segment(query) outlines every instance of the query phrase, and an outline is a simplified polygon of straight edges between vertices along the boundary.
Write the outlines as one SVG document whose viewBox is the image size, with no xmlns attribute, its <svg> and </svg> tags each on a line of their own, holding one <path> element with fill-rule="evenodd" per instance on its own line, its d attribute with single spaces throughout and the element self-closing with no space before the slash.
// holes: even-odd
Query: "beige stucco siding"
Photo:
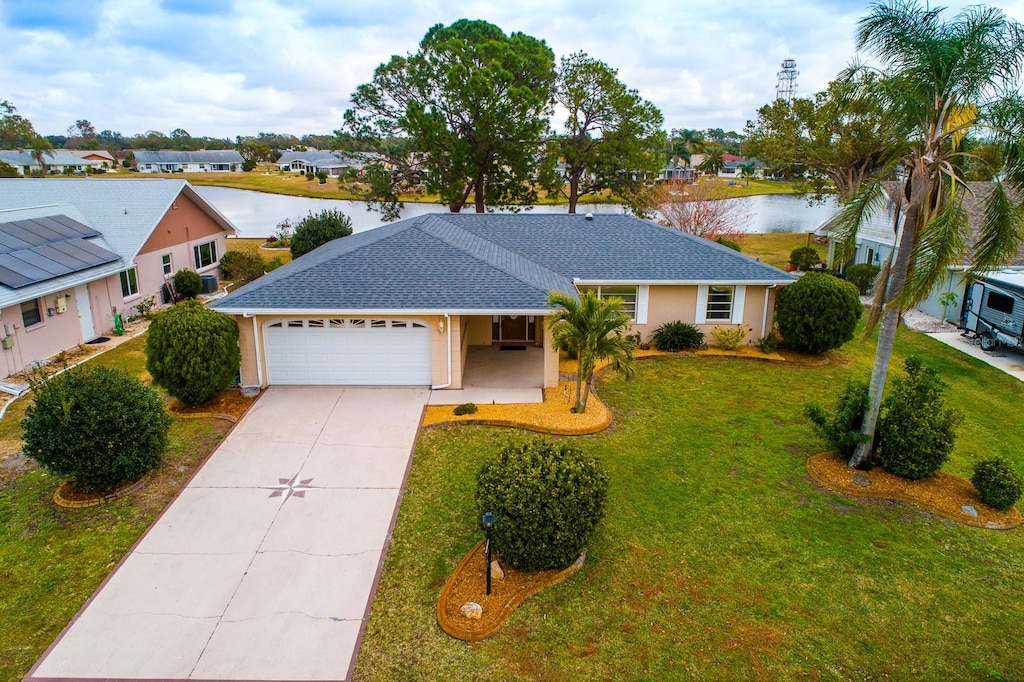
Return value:
<svg viewBox="0 0 1024 682">
<path fill-rule="evenodd" d="M 652 285 L 649 290 L 647 324 L 633 324 L 634 332 L 639 332 L 645 342 L 649 341 L 655 330 L 663 324 L 677 320 L 691 324 L 696 324 L 698 286 Z M 747 285 L 745 289 L 745 296 L 743 312 L 743 324 L 752 329 L 742 343 L 752 343 L 762 335 L 762 330 L 770 330 L 774 308 L 775 290 L 763 285 Z M 734 326 L 728 320 L 696 325 L 705 335 L 706 340 L 711 343 L 711 331 L 717 326 Z M 765 324 L 764 308 L 766 290 L 768 294 L 767 324 Z"/>
</svg>

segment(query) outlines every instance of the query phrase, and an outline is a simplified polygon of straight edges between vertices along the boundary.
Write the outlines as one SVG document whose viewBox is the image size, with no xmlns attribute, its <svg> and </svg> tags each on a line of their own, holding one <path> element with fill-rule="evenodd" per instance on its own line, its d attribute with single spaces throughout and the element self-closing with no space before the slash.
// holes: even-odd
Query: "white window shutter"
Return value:
<svg viewBox="0 0 1024 682">
<path fill-rule="evenodd" d="M 635 319 L 636 324 L 646 324 L 648 316 L 649 285 L 640 285 L 637 288 Z"/>
<path fill-rule="evenodd" d="M 734 288 L 733 305 L 732 324 L 743 324 L 744 304 L 746 296 L 746 287 L 741 285 Z"/>
<path fill-rule="evenodd" d="M 707 304 L 709 292 L 709 287 L 706 285 L 697 285 L 697 291 L 696 314 L 695 324 L 706 324 Z"/>
</svg>

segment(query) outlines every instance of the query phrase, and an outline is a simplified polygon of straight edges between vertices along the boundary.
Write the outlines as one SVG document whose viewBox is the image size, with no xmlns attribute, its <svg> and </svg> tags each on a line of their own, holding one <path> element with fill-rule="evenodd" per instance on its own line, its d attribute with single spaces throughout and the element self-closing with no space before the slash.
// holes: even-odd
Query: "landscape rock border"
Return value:
<svg viewBox="0 0 1024 682">
<path fill-rule="evenodd" d="M 94 497 L 89 497 L 85 499 L 73 499 L 65 495 L 72 486 L 72 481 L 65 481 L 54 491 L 53 498 L 54 503 L 63 508 L 74 509 L 82 509 L 94 507 L 115 501 L 139 490 L 148 482 L 148 475 L 138 480 L 124 485 L 111 492 L 104 493 L 100 492 L 96 493 Z"/>
<path fill-rule="evenodd" d="M 990 529 L 1003 530 L 1014 528 L 1022 524 L 1024 518 L 1015 507 L 1004 513 L 991 508 L 981 502 L 969 480 L 951 473 L 941 471 L 925 479 L 912 480 L 901 478 L 876 467 L 867 472 L 849 468 L 844 460 L 840 459 L 831 450 L 814 454 L 806 460 L 807 472 L 815 482 L 832 492 L 849 496 L 893 500 L 916 507 L 961 524 Z M 965 508 L 973 510 L 973 514 Z"/>
<path fill-rule="evenodd" d="M 456 587 L 461 585 L 467 574 L 475 573 L 483 585 L 484 543 L 482 539 L 465 555 L 446 582 L 439 599 L 437 610 L 437 621 L 443 631 L 454 638 L 469 642 L 475 642 L 491 636 L 502 628 L 515 610 L 527 599 L 546 588 L 559 584 L 578 571 L 585 561 L 586 550 L 566 569 L 523 573 L 505 567 L 505 581 L 492 581 L 492 595 L 486 596 L 482 588 L 474 600 L 483 606 L 481 618 L 472 620 L 461 615 L 460 610 L 465 602 L 465 595 L 457 593 Z M 499 594 L 501 586 L 517 578 L 525 584 L 519 589 L 508 594 Z M 482 566 L 473 566 L 477 562 Z"/>
</svg>

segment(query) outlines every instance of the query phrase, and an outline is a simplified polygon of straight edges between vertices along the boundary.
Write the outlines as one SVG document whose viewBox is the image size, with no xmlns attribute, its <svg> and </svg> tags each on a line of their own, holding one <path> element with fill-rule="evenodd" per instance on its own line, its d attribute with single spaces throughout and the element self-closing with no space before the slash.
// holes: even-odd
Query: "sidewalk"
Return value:
<svg viewBox="0 0 1024 682">
<path fill-rule="evenodd" d="M 1018 350 L 1001 347 L 995 351 L 987 352 L 982 350 L 976 339 L 969 339 L 962 336 L 960 332 L 927 333 L 931 337 L 966 354 L 976 358 L 1014 377 L 1020 381 L 1024 381 L 1024 353 Z"/>
</svg>

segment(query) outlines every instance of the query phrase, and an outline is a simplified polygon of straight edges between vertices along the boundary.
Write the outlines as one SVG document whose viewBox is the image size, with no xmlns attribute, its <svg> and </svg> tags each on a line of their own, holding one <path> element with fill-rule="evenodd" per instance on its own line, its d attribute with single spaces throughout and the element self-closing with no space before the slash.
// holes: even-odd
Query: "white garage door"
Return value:
<svg viewBox="0 0 1024 682">
<path fill-rule="evenodd" d="M 269 384 L 320 385 L 430 385 L 431 379 L 430 328 L 423 321 L 359 318 L 289 319 L 267 323 L 265 337 Z"/>
</svg>

